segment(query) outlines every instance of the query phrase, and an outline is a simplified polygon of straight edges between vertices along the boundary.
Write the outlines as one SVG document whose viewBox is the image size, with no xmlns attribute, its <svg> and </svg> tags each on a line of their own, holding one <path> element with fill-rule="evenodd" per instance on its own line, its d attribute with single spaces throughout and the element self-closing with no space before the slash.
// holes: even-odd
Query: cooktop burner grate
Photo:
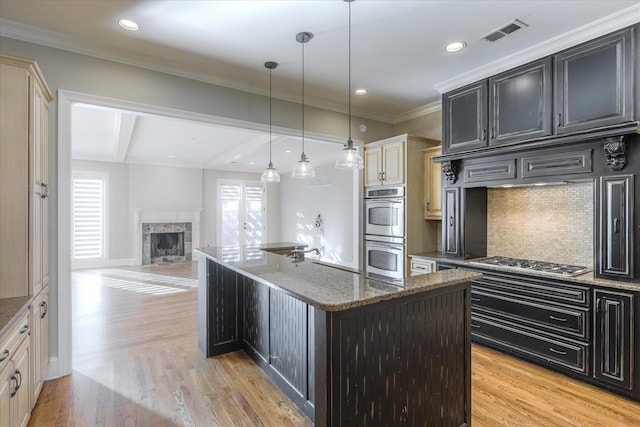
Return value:
<svg viewBox="0 0 640 427">
<path fill-rule="evenodd" d="M 592 271 L 587 267 L 563 264 L 539 261 L 498 256 L 494 256 L 472 261 L 472 263 L 493 265 L 511 267 L 520 269 L 537 271 L 565 276 L 576 276 Z"/>
</svg>

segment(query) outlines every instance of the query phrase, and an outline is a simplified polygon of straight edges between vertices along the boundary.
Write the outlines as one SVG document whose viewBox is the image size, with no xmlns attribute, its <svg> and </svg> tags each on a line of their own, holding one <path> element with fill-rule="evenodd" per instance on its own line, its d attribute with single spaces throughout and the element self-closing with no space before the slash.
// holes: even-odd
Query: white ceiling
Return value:
<svg viewBox="0 0 640 427">
<path fill-rule="evenodd" d="M 273 73 L 273 97 L 299 102 L 301 95 L 301 45 L 294 40 L 297 32 L 308 31 L 316 35 L 305 47 L 305 104 L 347 112 L 348 4 L 340 0 L 308 1 L 151 1 L 2 0 L 0 7 L 0 35 L 39 43 L 262 94 L 268 94 L 268 74 L 263 64 L 271 59 L 281 64 Z M 353 96 L 353 114 L 394 124 L 440 99 L 436 86 L 442 88 L 472 76 L 476 79 L 510 67 L 527 53 L 551 44 L 556 48 L 575 43 L 576 34 L 614 17 L 631 22 L 640 22 L 640 9 L 638 0 L 542 1 L 444 1 L 358 0 L 352 3 L 352 88 L 364 87 L 370 92 L 364 96 Z M 200 122 L 187 127 L 186 121 L 167 120 L 91 108 L 78 107 L 73 114 L 83 115 L 84 128 L 75 129 L 73 148 L 76 158 L 108 157 L 117 161 L 156 162 L 162 160 L 209 168 L 233 168 L 231 161 L 239 161 L 248 167 L 253 155 L 259 172 L 268 157 L 268 137 L 261 131 L 216 127 L 213 132 Z M 483 40 L 484 36 L 516 20 L 521 20 L 529 26 L 493 43 Z M 290 136 L 274 139 L 274 163 L 281 163 L 280 153 L 276 162 L 276 146 L 296 145 L 294 163 L 299 156 L 300 138 Z M 121 18 L 133 19 L 140 24 L 140 31 L 133 33 L 122 30 L 116 22 Z M 454 54 L 445 53 L 444 46 L 452 40 L 465 40 L 467 48 Z M 312 161 L 329 149 L 340 149 L 338 143 L 312 153 L 313 140 L 306 151 Z M 198 147 L 193 151 L 179 149 L 191 145 Z"/>
</svg>

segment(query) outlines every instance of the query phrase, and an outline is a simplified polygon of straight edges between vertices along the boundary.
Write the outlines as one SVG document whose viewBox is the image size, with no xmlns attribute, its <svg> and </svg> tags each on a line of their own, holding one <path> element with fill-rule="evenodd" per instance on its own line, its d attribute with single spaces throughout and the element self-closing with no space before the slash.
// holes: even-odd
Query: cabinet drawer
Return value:
<svg viewBox="0 0 640 427">
<path fill-rule="evenodd" d="M 479 307 L 498 312 L 515 321 L 523 321 L 533 327 L 542 327 L 552 333 L 565 334 L 570 337 L 587 340 L 588 338 L 589 313 L 588 309 L 573 309 L 566 307 L 559 307 L 547 304 L 542 304 L 481 291 L 472 287 L 472 310 Z"/>
<path fill-rule="evenodd" d="M 29 324 L 29 312 L 27 309 L 20 318 L 2 339 L 0 342 L 0 369 L 3 369 L 4 367 L 15 354 L 18 347 L 21 343 L 29 334 L 30 325 Z"/>
<path fill-rule="evenodd" d="M 589 287 L 584 286 L 568 284 L 557 281 L 547 281 L 543 279 L 531 278 L 523 276 L 517 277 L 490 272 L 484 274 L 482 280 L 472 282 L 478 290 L 492 289 L 508 296 L 518 297 L 540 302 L 553 302 L 575 306 L 588 308 L 590 299 Z"/>
<path fill-rule="evenodd" d="M 588 173 L 592 172 L 592 150 L 577 151 L 526 157 L 520 159 L 521 169 L 521 177 L 526 178 L 548 176 L 573 174 Z"/>
<path fill-rule="evenodd" d="M 463 178 L 464 182 L 468 183 L 488 181 L 498 180 L 513 179 L 516 177 L 516 162 L 514 158 L 509 160 L 477 163 L 466 162 L 464 168 L 464 173 Z"/>
<path fill-rule="evenodd" d="M 411 275 L 414 276 L 418 275 L 431 273 L 435 271 L 435 262 L 433 261 L 411 258 Z"/>
<path fill-rule="evenodd" d="M 547 336 L 506 323 L 498 322 L 491 318 L 476 314 L 472 316 L 471 327 L 474 340 L 505 349 L 512 353 L 516 353 L 524 357 L 542 362 L 545 364 L 565 368 L 577 373 L 589 375 L 589 344 L 583 343 L 562 341 L 551 336 Z"/>
</svg>

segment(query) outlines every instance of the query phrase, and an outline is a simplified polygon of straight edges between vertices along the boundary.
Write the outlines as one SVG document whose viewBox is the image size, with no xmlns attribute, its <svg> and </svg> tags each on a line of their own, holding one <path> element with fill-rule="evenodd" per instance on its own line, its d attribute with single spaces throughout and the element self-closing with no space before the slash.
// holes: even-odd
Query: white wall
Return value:
<svg viewBox="0 0 640 427">
<path fill-rule="evenodd" d="M 359 214 L 354 207 L 354 201 L 359 202 L 360 194 L 354 190 L 354 175 L 353 171 L 338 170 L 332 165 L 316 166 L 316 178 L 308 180 L 292 179 L 290 175 L 282 176 L 280 187 L 280 231 L 281 241 L 301 242 L 313 247 L 324 246 L 324 260 L 344 265 L 357 266 L 359 261 L 354 258 L 354 243 L 358 245 L 358 240 L 354 239 L 354 219 Z M 317 235 L 314 227 L 315 219 L 319 213 L 324 220 L 324 235 Z M 324 185 L 315 186 L 316 182 Z"/>
<path fill-rule="evenodd" d="M 131 164 L 130 168 L 129 195 L 129 204 L 131 208 L 154 209 L 158 210 L 175 209 L 199 209 L 203 207 L 203 190 L 202 169 Z"/>
</svg>

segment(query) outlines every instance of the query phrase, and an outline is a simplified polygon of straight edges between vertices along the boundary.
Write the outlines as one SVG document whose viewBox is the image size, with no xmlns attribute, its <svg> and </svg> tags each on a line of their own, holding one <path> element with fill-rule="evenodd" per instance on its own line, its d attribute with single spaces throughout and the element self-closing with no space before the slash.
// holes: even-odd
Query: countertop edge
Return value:
<svg viewBox="0 0 640 427">
<path fill-rule="evenodd" d="M 429 276 L 432 280 L 436 275 L 442 279 L 427 285 L 418 287 L 404 288 L 400 291 L 377 295 L 364 299 L 342 303 L 330 304 L 313 299 L 308 296 L 271 282 L 253 274 L 237 266 L 231 265 L 212 255 L 204 252 L 199 247 L 192 250 L 199 255 L 211 260 L 231 270 L 241 274 L 248 278 L 285 293 L 301 301 L 327 312 L 337 312 L 368 305 L 383 301 L 399 298 L 420 293 L 427 293 L 435 290 L 467 283 L 481 278 L 482 273 L 469 271 L 453 270 L 432 273 L 428 275 L 417 276 L 410 278 L 406 278 L 414 281 L 422 281 L 427 280 L 425 276 Z M 347 273 L 354 274 L 360 274 L 356 272 L 344 271 Z"/>
<path fill-rule="evenodd" d="M 4 324 L 0 326 L 0 340 L 4 339 L 5 335 L 8 330 L 12 328 L 17 320 L 23 315 L 25 311 L 29 309 L 29 306 L 33 300 L 33 297 L 14 297 L 12 298 L 4 298 L 0 299 L 0 308 L 2 309 L 3 315 L 0 319 L 0 321 L 4 321 Z M 13 314 L 9 315 L 7 320 L 4 319 L 4 310 L 13 311 Z M 4 307 L 4 305 L 9 305 L 9 307 Z"/>
<path fill-rule="evenodd" d="M 409 254 L 410 257 L 427 259 L 439 262 L 477 269 L 496 271 L 507 273 L 519 274 L 528 277 L 556 280 L 573 283 L 606 288 L 640 292 L 640 283 L 619 281 L 595 278 L 592 272 L 577 276 L 561 276 L 545 274 L 537 274 L 533 271 L 526 273 L 519 271 L 515 271 L 508 267 L 489 265 L 480 265 L 472 263 L 473 259 L 460 259 L 443 257 L 437 252 L 426 252 L 422 253 Z"/>
</svg>

